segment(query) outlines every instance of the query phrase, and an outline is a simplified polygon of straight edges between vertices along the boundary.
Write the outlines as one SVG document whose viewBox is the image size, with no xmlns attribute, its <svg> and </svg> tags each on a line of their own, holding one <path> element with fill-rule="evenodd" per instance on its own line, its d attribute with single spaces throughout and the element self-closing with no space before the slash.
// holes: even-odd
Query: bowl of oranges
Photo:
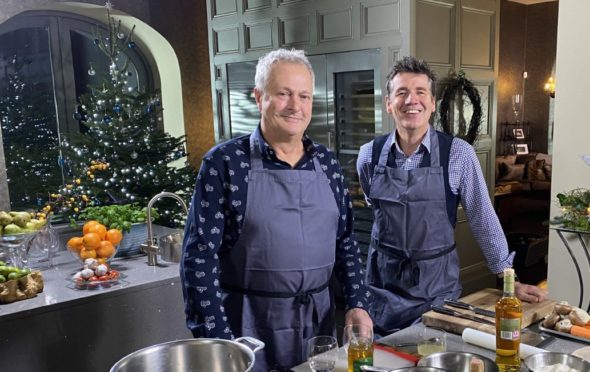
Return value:
<svg viewBox="0 0 590 372">
<path fill-rule="evenodd" d="M 90 258 L 96 259 L 100 263 L 108 262 L 111 258 L 115 256 L 118 246 L 123 237 L 122 231 L 114 228 L 108 229 L 106 226 L 95 220 L 91 220 L 84 223 L 82 231 L 83 235 L 70 238 L 67 243 L 68 250 L 77 258 L 82 262 Z"/>
</svg>

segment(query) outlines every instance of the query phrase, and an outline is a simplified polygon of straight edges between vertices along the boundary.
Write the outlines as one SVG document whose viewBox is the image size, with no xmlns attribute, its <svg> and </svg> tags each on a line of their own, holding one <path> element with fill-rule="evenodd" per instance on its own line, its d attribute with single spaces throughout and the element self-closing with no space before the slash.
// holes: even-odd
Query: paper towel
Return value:
<svg viewBox="0 0 590 372">
<path fill-rule="evenodd" d="M 462 334 L 462 338 L 464 342 L 472 344 L 484 348 L 495 351 L 496 349 L 496 339 L 494 335 L 480 331 L 470 328 L 465 328 Z M 520 358 L 524 359 L 530 355 L 542 352 L 546 352 L 546 350 L 538 348 L 525 344 L 521 343 L 519 351 L 520 351 Z"/>
</svg>

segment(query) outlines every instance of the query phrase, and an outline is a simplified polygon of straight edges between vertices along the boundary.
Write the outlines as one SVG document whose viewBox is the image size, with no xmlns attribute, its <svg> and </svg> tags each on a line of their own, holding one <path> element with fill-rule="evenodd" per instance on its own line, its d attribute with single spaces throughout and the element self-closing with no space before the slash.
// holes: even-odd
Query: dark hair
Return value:
<svg viewBox="0 0 590 372">
<path fill-rule="evenodd" d="M 401 59 L 397 61 L 394 65 L 392 69 L 387 76 L 386 81 L 386 87 L 388 97 L 391 92 L 391 85 L 392 81 L 397 74 L 402 73 L 408 72 L 409 73 L 422 74 L 426 75 L 429 79 L 431 92 L 434 97 L 436 90 L 436 77 L 434 73 L 430 68 L 426 62 L 410 56 L 406 56 Z"/>
</svg>

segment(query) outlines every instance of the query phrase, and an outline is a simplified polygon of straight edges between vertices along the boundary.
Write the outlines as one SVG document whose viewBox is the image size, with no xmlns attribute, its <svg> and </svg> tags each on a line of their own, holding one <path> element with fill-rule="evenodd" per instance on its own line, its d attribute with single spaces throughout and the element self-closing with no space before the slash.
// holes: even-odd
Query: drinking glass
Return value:
<svg viewBox="0 0 590 372">
<path fill-rule="evenodd" d="M 361 365 L 373 366 L 373 331 L 371 327 L 363 324 L 350 324 L 345 327 L 343 333 L 343 347 L 347 350 L 348 356 L 348 372 L 358 371 Z"/>
<path fill-rule="evenodd" d="M 515 122 L 518 123 L 519 121 L 519 113 L 521 109 L 522 101 L 522 96 L 519 94 L 516 94 L 512 95 L 512 109 L 515 116 Z"/>
<path fill-rule="evenodd" d="M 417 349 L 418 353 L 421 357 L 424 357 L 437 352 L 442 352 L 446 351 L 446 333 L 444 330 L 425 326 L 420 333 L 420 339 L 417 345 Z"/>
<path fill-rule="evenodd" d="M 334 370 L 338 356 L 338 346 L 336 338 L 331 336 L 317 336 L 312 338 L 308 342 L 308 360 L 311 370 L 317 372 L 330 372 Z"/>
</svg>

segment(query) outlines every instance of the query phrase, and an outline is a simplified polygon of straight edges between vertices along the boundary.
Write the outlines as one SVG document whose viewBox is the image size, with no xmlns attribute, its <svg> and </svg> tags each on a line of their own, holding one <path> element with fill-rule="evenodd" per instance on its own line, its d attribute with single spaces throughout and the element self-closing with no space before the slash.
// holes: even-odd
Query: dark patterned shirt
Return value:
<svg viewBox="0 0 590 372">
<path fill-rule="evenodd" d="M 247 206 L 248 172 L 250 168 L 250 137 L 246 135 L 215 146 L 205 155 L 198 175 L 185 231 L 183 260 L 181 264 L 181 274 L 188 327 L 195 337 L 233 338 L 225 315 L 221 297 L 218 250 L 222 247 L 231 249 L 236 243 L 240 235 Z M 305 154 L 293 169 L 314 171 L 313 157 L 317 157 L 328 179 L 340 212 L 340 217 L 337 235 L 335 273 L 343 287 L 346 308 L 367 308 L 369 295 L 364 284 L 364 272 L 361 262 L 361 253 L 353 234 L 353 221 L 352 206 L 339 163 L 332 152 L 304 136 L 303 140 Z M 268 169 L 289 171 L 292 166 L 278 159 L 273 149 L 259 136 L 264 169 Z"/>
</svg>

